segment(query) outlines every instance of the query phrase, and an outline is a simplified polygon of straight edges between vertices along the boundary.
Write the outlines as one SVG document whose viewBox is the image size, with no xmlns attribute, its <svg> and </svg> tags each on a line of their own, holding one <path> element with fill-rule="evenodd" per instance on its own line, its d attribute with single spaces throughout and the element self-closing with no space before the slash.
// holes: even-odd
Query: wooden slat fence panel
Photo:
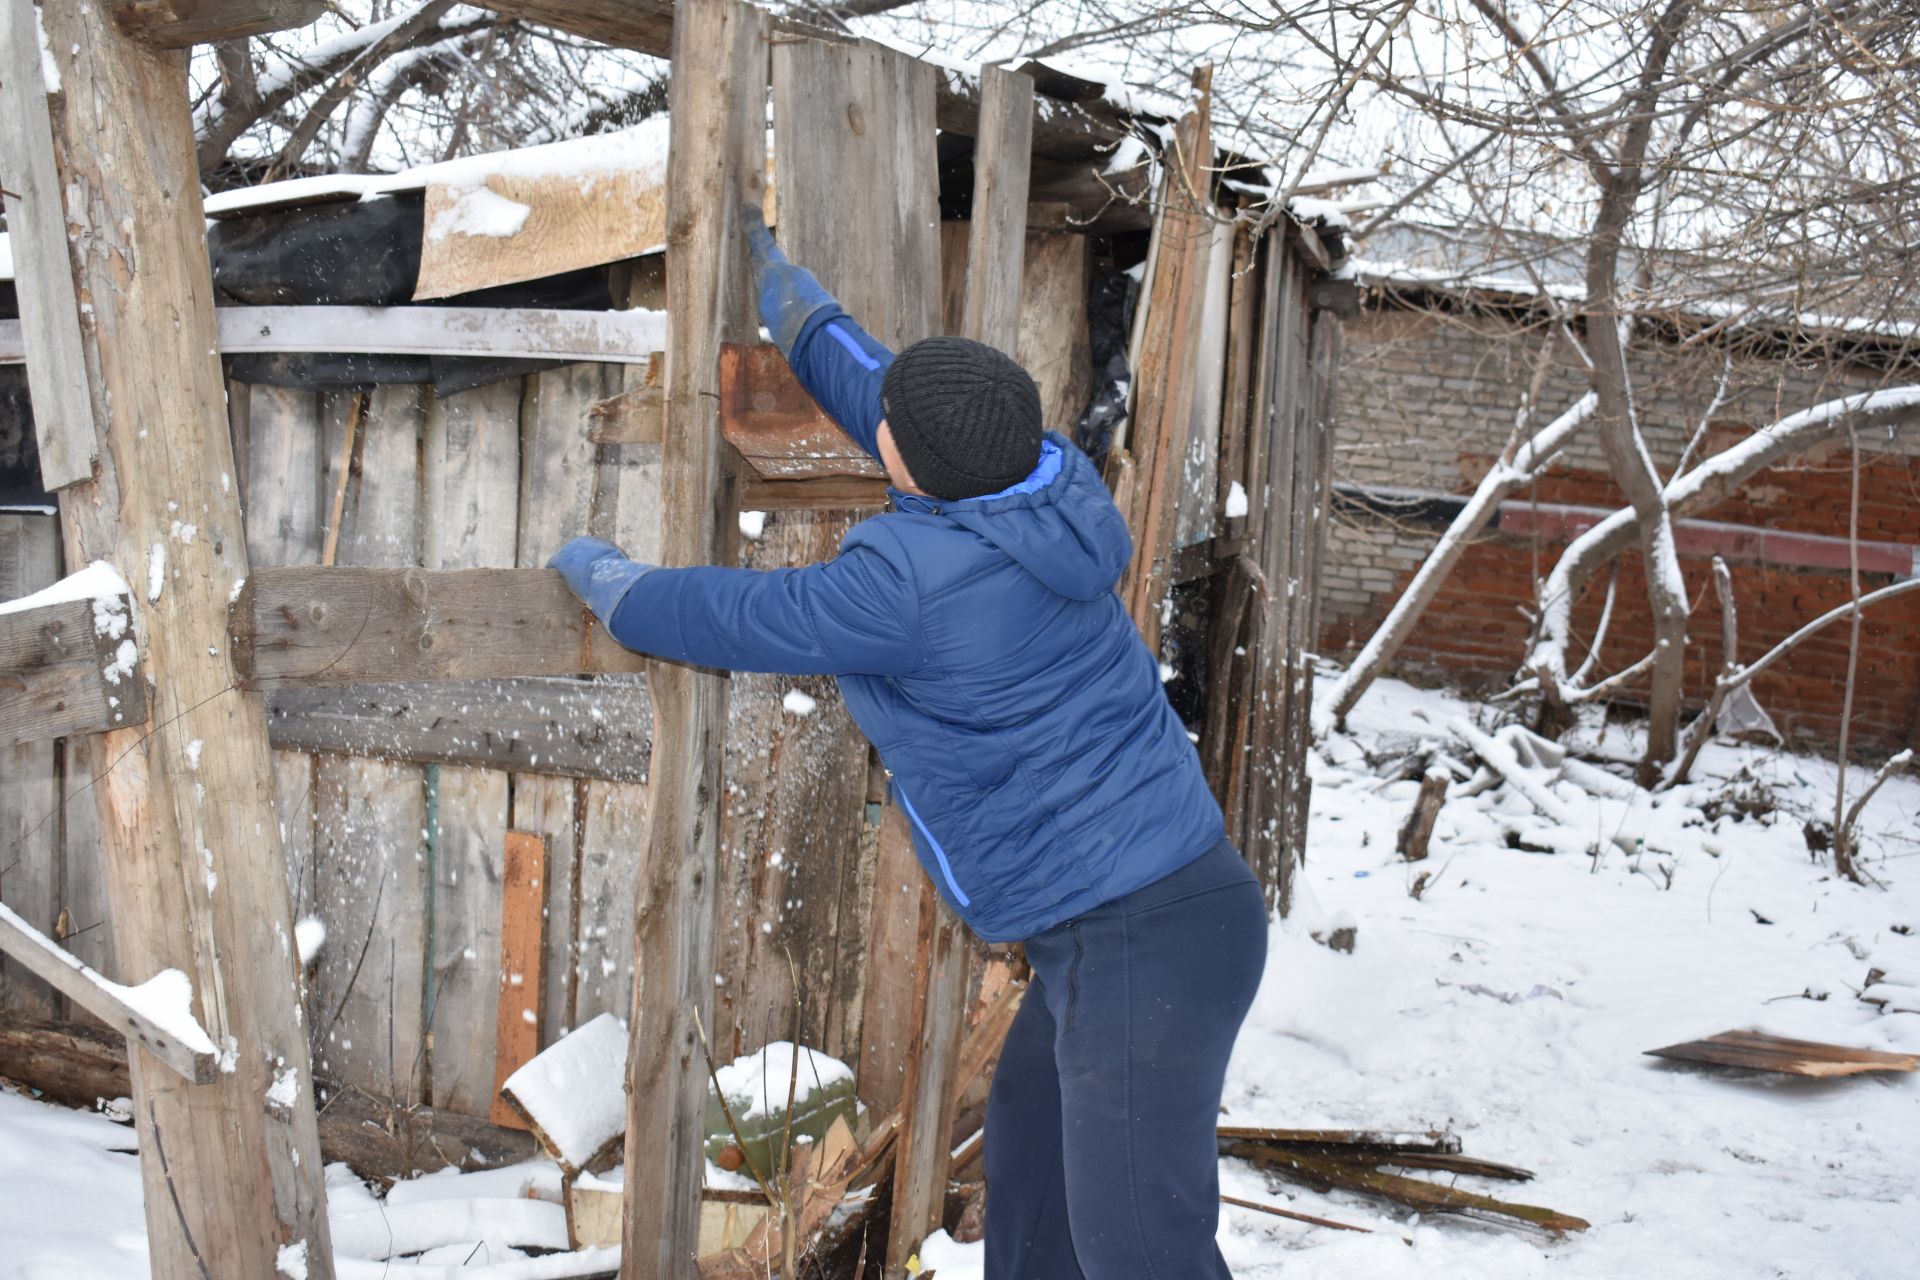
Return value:
<svg viewBox="0 0 1920 1280">
<path fill-rule="evenodd" d="M 427 882 L 427 799 L 422 765 L 323 754 L 317 758 L 311 804 L 314 836 L 314 910 L 328 931 L 309 989 L 308 1024 L 315 1039 L 315 1067 L 323 1077 L 405 1104 L 424 1102 Z M 370 392 L 350 473 L 336 555 L 340 565 L 414 566 L 420 561 L 420 444 L 429 392 L 413 386 L 385 386 Z M 337 463 L 343 440 L 322 437 L 323 458 Z M 347 417 L 332 412 L 327 419 L 343 433 Z"/>
<path fill-rule="evenodd" d="M 61 906 L 61 816 L 56 810 L 60 796 L 56 743 L 47 740 L 0 747 L 0 900 L 41 933 L 56 935 Z M 57 521 L 39 514 L 0 513 L 0 603 L 35 592 L 60 578 Z M 0 1008 L 20 1014 L 50 1015 L 58 1010 L 62 999 L 40 979 L 32 976 L 16 961 L 0 956 Z"/>
<path fill-rule="evenodd" d="M 432 850 L 429 1016 L 429 1081 L 432 1106 L 471 1115 L 487 1115 L 492 1105 L 501 960 L 501 918 L 505 836 L 508 824 L 508 776 L 504 771 L 460 766 L 432 766 L 433 810 L 428 827 Z M 429 410 L 423 452 L 423 560 L 430 569 L 460 569 L 513 564 L 517 554 L 517 523 L 506 517 L 519 506 L 522 381 L 514 378 L 434 401 Z"/>
</svg>

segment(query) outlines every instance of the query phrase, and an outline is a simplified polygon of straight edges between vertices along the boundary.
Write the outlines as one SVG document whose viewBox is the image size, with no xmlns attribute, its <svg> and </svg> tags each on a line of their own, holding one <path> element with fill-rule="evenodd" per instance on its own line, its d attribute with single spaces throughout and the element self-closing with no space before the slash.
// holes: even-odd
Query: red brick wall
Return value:
<svg viewBox="0 0 1920 1280">
<path fill-rule="evenodd" d="M 1525 654 L 1534 599 L 1533 581 L 1551 568 L 1565 542 L 1493 535 L 1474 544 L 1397 659 L 1400 669 L 1490 689 L 1505 686 Z M 1864 616 L 1852 732 L 1861 746 L 1889 750 L 1920 743 L 1920 590 L 1872 607 Z M 1844 537 L 1848 526 L 1850 474 L 1847 454 L 1831 450 L 1800 465 L 1761 473 L 1738 495 L 1698 518 Z M 1809 639 L 1754 683 L 1754 694 L 1789 738 L 1830 743 L 1839 732 L 1850 627 L 1841 621 Z M 1739 626 L 1739 657 L 1751 662 L 1802 624 L 1850 599 L 1847 573 L 1766 564 L 1731 562 Z M 1920 543 L 1920 460 L 1881 457 L 1862 465 L 1861 537 L 1882 542 Z M 1601 676 L 1635 661 L 1651 649 L 1652 633 L 1640 556 L 1633 552 L 1621 557 L 1614 615 L 1595 672 Z M 1688 691 L 1695 704 L 1704 699 L 1721 659 L 1720 621 L 1708 557 L 1682 559 L 1694 612 L 1689 630 Z M 1364 641 L 1413 575 L 1410 568 L 1366 609 L 1331 619 L 1322 637 L 1323 652 L 1347 654 Z M 1531 495 L 1541 502 L 1617 506 L 1620 497 L 1606 476 L 1589 471 L 1555 471 Z M 1583 661 L 1607 592 L 1604 574 L 1575 603 L 1573 664 Z M 1863 593 L 1895 580 L 1882 573 L 1861 575 Z M 1630 702 L 1645 689 L 1628 689 L 1622 699 Z"/>
</svg>

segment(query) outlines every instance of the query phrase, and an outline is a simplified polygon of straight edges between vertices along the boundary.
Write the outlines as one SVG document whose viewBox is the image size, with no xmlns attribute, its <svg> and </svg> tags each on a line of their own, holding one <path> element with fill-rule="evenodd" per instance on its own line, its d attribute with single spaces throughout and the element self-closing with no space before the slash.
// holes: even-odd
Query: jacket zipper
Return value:
<svg viewBox="0 0 1920 1280">
<path fill-rule="evenodd" d="M 970 906 L 970 898 L 958 885 L 953 875 L 948 858 L 943 848 L 920 818 L 902 786 L 895 780 L 894 786 L 908 815 L 923 836 L 934 855 L 944 878 L 955 900 L 963 907 Z"/>
</svg>

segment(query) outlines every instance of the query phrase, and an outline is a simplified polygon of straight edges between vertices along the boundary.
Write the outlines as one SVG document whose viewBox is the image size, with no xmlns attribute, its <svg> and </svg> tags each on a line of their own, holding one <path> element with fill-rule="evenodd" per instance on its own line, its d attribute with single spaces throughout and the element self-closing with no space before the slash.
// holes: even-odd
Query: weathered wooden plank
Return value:
<svg viewBox="0 0 1920 1280">
<path fill-rule="evenodd" d="M 115 22 L 124 33 L 158 49 L 184 49 L 192 45 L 240 38 L 306 26 L 320 17 L 327 7 L 324 0 L 110 0 L 108 6 Z"/>
<path fill-rule="evenodd" d="M 776 169 L 782 175 L 785 212 L 777 236 L 791 257 L 806 266 L 877 339 L 896 349 L 939 331 L 938 183 L 935 162 L 934 82 L 939 79 L 927 65 L 870 42 L 844 43 L 804 40 L 775 45 L 773 75 Z"/>
<path fill-rule="evenodd" d="M 663 372 L 664 360 L 657 360 L 646 365 L 648 380 L 590 406 L 588 413 L 588 439 L 595 444 L 662 444 L 664 437 L 664 390 L 658 379 Z"/>
<path fill-rule="evenodd" d="M 496 357 L 645 364 L 661 346 L 664 322 L 659 312 L 421 306 L 239 306 L 218 308 L 216 347 L 222 355 L 317 352 Z M 0 320 L 0 363 L 19 363 L 26 358 L 27 333 L 20 321 Z"/>
<path fill-rule="evenodd" d="M 918 988 L 903 1079 L 903 1121 L 897 1145 L 893 1186 L 893 1215 L 887 1255 L 888 1276 L 906 1277 L 906 1264 L 923 1238 L 940 1226 L 945 1200 L 954 1108 L 953 1080 L 965 1028 L 969 950 L 964 929 L 935 893 L 922 891 L 919 915 L 919 944 L 913 964 Z"/>
<path fill-rule="evenodd" d="M 1218 479 L 1227 376 L 1228 321 L 1232 283 L 1231 272 L 1237 227 L 1231 222 L 1216 221 L 1211 225 L 1209 241 L 1203 259 L 1204 297 L 1195 344 L 1192 396 L 1181 480 L 1177 495 L 1173 546 L 1187 548 L 1210 541 L 1218 531 L 1222 509 Z"/>
<path fill-rule="evenodd" d="M 627 1016 L 633 1001 L 632 932 L 643 862 L 648 855 L 648 787 L 637 784 L 596 783 L 586 789 L 581 820 L 578 860 L 579 897 L 576 909 L 574 951 L 576 968 L 573 1026 L 581 1025 L 604 1012 Z"/>
<path fill-rule="evenodd" d="M 318 1117 L 321 1151 L 326 1162 L 343 1161 L 363 1178 L 391 1179 L 447 1168 L 466 1170 L 497 1167 L 533 1159 L 537 1154 L 531 1135 L 450 1113 L 438 1113 L 425 1106 L 395 1107 L 354 1089 L 329 1095 Z M 50 1101 L 87 1110 L 131 1092 L 124 1039 L 92 1024 L 22 1016 L 0 1024 L 0 1075 L 35 1088 Z"/>
<path fill-rule="evenodd" d="M 508 805 L 508 776 L 500 771 L 449 765 L 438 768 L 432 882 L 430 1099 L 437 1108 L 479 1116 L 490 1114 L 494 1093 L 496 1029 L 502 937 L 501 892 Z M 516 523 L 500 518 L 516 506 L 521 476 L 520 461 L 522 382 L 512 379 L 435 401 L 429 410 L 423 452 L 423 562 L 441 571 L 514 564 L 518 552 Z"/>
<path fill-rule="evenodd" d="M 424 1103 L 428 990 L 425 943 L 428 911 L 427 793 L 424 772 L 419 764 L 317 755 L 310 807 L 314 817 L 314 908 L 329 936 L 312 976 L 308 1018 L 323 1076 L 402 1106 Z M 345 493 L 335 562 L 348 565 L 418 565 L 420 558 L 420 440 L 424 430 L 427 391 L 411 386 L 382 386 L 369 395 Z M 322 457 L 337 466 L 347 419 L 332 402 L 323 418 Z"/>
<path fill-rule="evenodd" d="M 1204 70 L 1196 78 L 1198 101 L 1176 129 L 1173 159 L 1166 168 L 1134 373 L 1131 424 L 1126 444 L 1137 464 L 1137 493 L 1132 514 L 1136 553 L 1122 584 L 1122 596 L 1148 644 L 1157 650 L 1174 532 L 1177 489 L 1184 475 L 1185 448 L 1191 419 L 1194 354 L 1205 297 L 1204 251 L 1211 238 L 1211 215 L 1206 196 L 1210 183 L 1206 160 L 1210 155 L 1210 74 Z"/>
<path fill-rule="evenodd" d="M 322 492 L 325 470 L 318 398 L 315 392 L 253 385 L 240 390 L 248 397 L 245 486 L 246 532 L 249 555 L 256 567 L 317 564 L 322 550 Z"/>
<path fill-rule="evenodd" d="M 130 990 L 90 970 L 4 904 L 0 904 L 0 952 L 56 989 L 192 1084 L 209 1084 L 217 1074 L 216 1052 L 202 1030 L 191 1038 L 183 1036 L 182 1029 L 157 1022 Z"/>
<path fill-rule="evenodd" d="M 864 957 L 865 904 L 852 889 L 864 821 L 867 748 L 830 678 L 736 673 L 730 680 L 726 770 L 728 793 L 721 819 L 719 901 L 721 915 L 715 966 L 724 981 L 716 993 L 717 1056 L 728 1057 L 788 1037 L 797 1016 L 801 1041 L 843 1059 L 857 1054 L 858 1012 L 841 1003 Z M 769 521 L 759 540 L 743 544 L 742 566 L 767 570 L 831 558 L 850 523 L 849 519 L 790 512 Z M 796 690 L 814 702 L 804 714 L 785 709 L 784 700 Z M 796 991 L 788 957 L 797 965 L 801 987 Z"/>
<path fill-rule="evenodd" d="M 975 152 L 973 206 L 971 212 L 968 268 L 961 334 L 999 347 L 1010 355 L 1016 354 L 1021 310 L 1028 185 L 1031 155 L 1033 84 L 1030 77 L 991 65 L 982 68 L 980 117 Z"/>
<path fill-rule="evenodd" d="M 323 1076 L 400 1103 L 424 1101 L 425 846 L 421 836 L 427 825 L 427 803 L 420 768 L 322 753 L 317 759 L 313 789 L 315 909 L 328 932 L 308 991 L 316 1070 Z"/>
<path fill-rule="evenodd" d="M 1744 1068 L 1786 1074 L 1823 1078 L 1878 1072 L 1913 1072 L 1920 1069 L 1920 1055 L 1889 1052 L 1787 1038 L 1753 1030 L 1725 1032 L 1705 1038 L 1646 1051 L 1648 1055 L 1678 1061 Z"/>
<path fill-rule="evenodd" d="M 1040 386 L 1045 425 L 1070 436 L 1091 395 L 1094 380 L 1089 345 L 1087 301 L 1089 254 L 1087 239 L 1081 234 L 1033 232 L 1026 237 L 1017 357 Z"/>
<path fill-rule="evenodd" d="M 494 1083 L 489 1118 L 493 1124 L 511 1128 L 523 1127 L 524 1121 L 498 1094 L 507 1077 L 539 1052 L 539 1036 L 544 930 L 546 855 L 545 840 L 537 834 L 510 830 L 505 834 L 501 902 L 501 957 L 498 976 Z"/>
<path fill-rule="evenodd" d="M 49 740 L 66 735 L 140 724 L 146 721 L 146 682 L 127 631 L 117 635 L 96 626 L 96 601 L 72 600 L 0 614 L 0 746 Z M 117 608 L 123 627 L 130 616 L 131 603 L 123 597 Z"/>
<path fill-rule="evenodd" d="M 919 984 L 913 968 L 918 947 L 921 901 L 928 882 L 914 853 L 907 819 L 897 805 L 888 805 L 879 829 L 867 940 L 867 978 L 857 1074 L 858 1095 L 879 1116 L 899 1111 L 906 1091 L 905 1066 L 918 1030 L 913 1020 Z"/>
<path fill-rule="evenodd" d="M 638 671 L 644 660 L 607 640 L 555 571 L 542 569 L 428 570 L 312 567 L 261 570 L 249 578 L 231 609 L 236 665 L 247 688 L 385 681 L 480 679 Z"/>
<path fill-rule="evenodd" d="M 10 0 L 0 7 L 0 204 L 5 210 L 18 289 L 20 350 L 30 369 L 29 384 L 42 485 L 49 493 L 90 478 L 98 441 L 93 400 L 90 394 L 68 238 L 33 4 Z"/>
<path fill-rule="evenodd" d="M 586 682 L 560 678 L 539 678 L 277 689 L 268 698 L 270 739 L 281 750 L 327 751 L 421 763 L 480 766 L 523 773 L 618 781 L 644 781 L 651 735 L 651 707 L 643 684 Z"/>
<path fill-rule="evenodd" d="M 719 810 L 722 795 L 727 688 L 720 676 L 656 662 L 648 671 L 656 711 L 648 831 L 634 921 L 622 1272 L 628 1278 L 681 1274 L 698 1249 L 706 1084 L 698 1027 L 712 1020 Z M 667 429 L 661 471 L 661 562 L 671 565 L 719 564 L 738 526 L 717 412 L 719 343 L 747 340 L 755 329 L 738 226 L 740 203 L 758 196 L 764 184 L 768 17 L 738 0 L 685 0 L 675 10 L 668 201 Z"/>
<path fill-rule="evenodd" d="M 488 0 L 487 7 L 509 16 L 521 18 L 620 47 L 634 49 L 664 58 L 676 57 L 672 45 L 675 6 L 668 0 Z M 1106 156 L 1129 130 L 1119 111 L 1101 109 L 1102 104 L 1050 98 L 1035 105 L 1032 142 L 1036 153 L 1067 160 L 1087 160 Z M 944 67 L 936 80 L 938 124 L 943 131 L 971 137 L 977 125 L 980 90 L 978 82 L 964 71 Z M 807 23 L 804 17 L 784 15 L 774 21 L 774 28 L 794 37 L 831 41 L 845 39 L 844 35 Z"/>
<path fill-rule="evenodd" d="M 1226 536 L 1242 537 L 1247 526 L 1247 515 L 1227 516 L 1235 485 L 1240 487 L 1243 502 L 1249 503 L 1255 490 L 1246 468 L 1250 454 L 1249 429 L 1255 368 L 1255 344 L 1263 274 L 1258 268 L 1257 243 L 1245 228 L 1236 227 L 1230 273 L 1230 297 L 1227 320 L 1228 341 L 1220 434 L 1220 454 L 1216 470 L 1218 509 Z"/>
<path fill-rule="evenodd" d="M 110 915 L 106 848 L 94 784 L 97 775 L 103 774 L 114 755 L 108 754 L 109 738 L 82 735 L 61 740 L 59 837 L 61 874 L 60 905 L 55 924 L 66 926 L 62 944 L 85 963 L 101 972 L 118 972 Z"/>
<path fill-rule="evenodd" d="M 42 933 L 57 934 L 61 904 L 61 833 L 58 744 L 51 741 L 30 741 L 0 747 L 0 899 Z M 38 514 L 0 513 L 0 602 L 26 596 L 52 584 L 60 576 L 57 520 Z M 62 999 L 54 990 L 15 963 L 0 958 L 0 1007 L 15 1015 L 55 1013 Z"/>
</svg>

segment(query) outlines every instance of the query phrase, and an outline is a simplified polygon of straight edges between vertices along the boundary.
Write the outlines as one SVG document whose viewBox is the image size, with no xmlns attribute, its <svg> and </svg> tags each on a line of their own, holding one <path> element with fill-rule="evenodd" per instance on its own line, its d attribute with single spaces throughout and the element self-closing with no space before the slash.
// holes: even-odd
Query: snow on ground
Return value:
<svg viewBox="0 0 1920 1280">
<path fill-rule="evenodd" d="M 1867 810 L 1866 864 L 1885 889 L 1840 883 L 1807 854 L 1802 822 L 1832 816 L 1833 762 L 1717 743 L 1703 753 L 1695 784 L 1664 798 L 1596 801 L 1589 789 L 1547 782 L 1578 830 L 1554 829 L 1508 787 L 1453 798 L 1440 816 L 1429 860 L 1409 868 L 1393 850 L 1418 779 L 1382 783 L 1396 761 L 1425 745 L 1471 760 L 1444 726 L 1463 717 L 1494 729 L 1484 707 L 1383 680 L 1317 753 L 1309 853 L 1295 917 L 1272 931 L 1268 974 L 1230 1071 L 1224 1120 L 1247 1126 L 1453 1128 L 1469 1154 L 1535 1169 L 1536 1181 L 1475 1188 L 1584 1217 L 1592 1230 L 1558 1242 L 1446 1219 L 1419 1220 L 1360 1197 L 1304 1192 L 1233 1160 L 1221 1166 L 1227 1193 L 1375 1229 L 1376 1235 L 1346 1234 L 1228 1207 L 1220 1244 L 1241 1280 L 1451 1279 L 1886 1280 L 1913 1275 L 1920 1250 L 1920 1074 L 1815 1081 L 1707 1071 L 1645 1058 L 1643 1050 L 1745 1026 L 1866 1047 L 1920 1052 L 1920 1014 L 1882 1014 L 1854 998 L 1870 967 L 1920 973 L 1920 780 L 1890 781 Z M 0 1280 L 133 1280 L 147 1272 L 131 1129 L 0 1091 Z M 424 1176 L 399 1185 L 381 1201 L 339 1165 L 328 1170 L 336 1239 L 376 1255 L 410 1244 L 428 1266 L 369 1261 L 346 1265 L 344 1277 L 557 1275 L 562 1258 L 524 1258 L 521 1246 L 556 1239 L 555 1207 L 522 1197 L 557 1185 L 550 1164 L 480 1174 Z M 979 1280 L 982 1249 L 936 1236 L 921 1251 L 942 1280 Z M 1770 795 L 1771 817 L 1708 816 L 1701 807 L 1731 792 Z M 1636 732 L 1613 725 L 1585 732 L 1585 745 L 1605 757 L 1632 758 Z M 1333 921 L 1357 927 L 1356 951 L 1336 954 L 1309 937 Z M 1645 836 L 1637 857 L 1610 839 L 1623 828 Z M 1430 880 L 1418 901 L 1408 891 L 1423 872 Z M 1871 775 L 1851 770 L 1850 795 Z"/>
<path fill-rule="evenodd" d="M 1920 1077 L 1896 1074 L 1821 1082 L 1667 1066 L 1642 1051 L 1739 1027 L 1912 1053 L 1920 1050 L 1920 1016 L 1880 1013 L 1854 999 L 1873 957 L 1920 961 L 1920 782 L 1889 782 L 1867 812 L 1869 866 L 1887 890 L 1840 883 L 1808 855 L 1801 822 L 1832 813 L 1833 762 L 1714 744 L 1703 755 L 1695 786 L 1633 813 L 1564 785 L 1556 793 L 1599 836 L 1631 819 L 1646 836 L 1638 859 L 1597 838 L 1606 855 L 1527 853 L 1507 841 L 1565 846 L 1506 789 L 1448 803 L 1427 862 L 1408 867 L 1393 848 L 1419 779 L 1379 785 L 1380 766 L 1427 740 L 1446 745 L 1445 723 L 1479 708 L 1384 680 L 1357 707 L 1353 733 L 1325 742 L 1318 760 L 1302 901 L 1291 923 L 1274 929 L 1266 979 L 1230 1072 L 1226 1103 L 1232 1123 L 1296 1127 L 1454 1128 L 1470 1154 L 1534 1169 L 1536 1181 L 1474 1188 L 1590 1219 L 1593 1230 L 1557 1244 L 1451 1221 L 1418 1222 L 1355 1197 L 1297 1191 L 1235 1161 L 1222 1162 L 1225 1192 L 1380 1230 L 1374 1237 L 1344 1234 L 1228 1208 L 1220 1242 L 1242 1278 L 1433 1277 L 1811 1277 L 1883 1280 L 1913 1275 L 1920 1250 Z M 1780 806 L 1772 820 L 1705 819 L 1695 806 L 1743 771 Z M 1354 954 L 1333 953 L 1307 933 L 1334 916 L 1358 925 Z M 1615 725 L 1593 744 L 1625 759 L 1638 741 Z M 1419 901 L 1408 890 L 1422 871 L 1432 879 Z M 1851 770 L 1851 795 L 1870 775 Z"/>
</svg>

